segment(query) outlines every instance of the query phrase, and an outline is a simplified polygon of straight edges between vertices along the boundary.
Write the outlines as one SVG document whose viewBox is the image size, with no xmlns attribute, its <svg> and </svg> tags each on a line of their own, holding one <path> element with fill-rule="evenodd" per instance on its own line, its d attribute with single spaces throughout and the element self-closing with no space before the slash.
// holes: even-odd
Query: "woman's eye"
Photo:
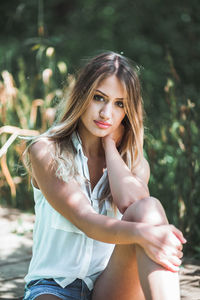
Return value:
<svg viewBox="0 0 200 300">
<path fill-rule="evenodd" d="M 118 101 L 116 102 L 117 106 L 119 106 L 120 108 L 124 108 L 124 105 L 122 101 Z"/>
<path fill-rule="evenodd" d="M 94 100 L 99 101 L 104 101 L 104 97 L 100 95 L 96 94 L 95 96 L 94 94 Z"/>
</svg>

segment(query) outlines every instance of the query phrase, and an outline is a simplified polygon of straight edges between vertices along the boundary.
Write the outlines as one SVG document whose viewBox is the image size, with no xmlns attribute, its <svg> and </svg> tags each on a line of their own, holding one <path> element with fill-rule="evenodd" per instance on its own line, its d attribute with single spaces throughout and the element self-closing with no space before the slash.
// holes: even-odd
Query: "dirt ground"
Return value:
<svg viewBox="0 0 200 300">
<path fill-rule="evenodd" d="M 34 220 L 34 214 L 22 213 L 20 210 L 3 208 L 0 207 L 0 299 L 22 299 L 24 286 L 24 277 L 27 272 L 29 263 L 31 257 L 32 237 L 32 232 Z M 183 265 L 180 271 L 181 299 L 186 300 L 200 300 L 200 263 L 192 261 L 193 260 L 188 258 L 183 261 Z"/>
</svg>

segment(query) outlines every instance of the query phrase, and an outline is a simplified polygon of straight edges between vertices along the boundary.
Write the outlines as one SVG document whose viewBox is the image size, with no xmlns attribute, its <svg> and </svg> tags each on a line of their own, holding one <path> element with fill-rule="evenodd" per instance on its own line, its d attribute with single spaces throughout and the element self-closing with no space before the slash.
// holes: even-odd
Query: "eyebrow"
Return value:
<svg viewBox="0 0 200 300">
<path fill-rule="evenodd" d="M 97 89 L 96 91 L 100 93 L 106 97 L 108 98 L 110 97 L 101 91 Z M 122 100 L 123 102 L 124 98 L 116 98 L 114 99 Z"/>
</svg>

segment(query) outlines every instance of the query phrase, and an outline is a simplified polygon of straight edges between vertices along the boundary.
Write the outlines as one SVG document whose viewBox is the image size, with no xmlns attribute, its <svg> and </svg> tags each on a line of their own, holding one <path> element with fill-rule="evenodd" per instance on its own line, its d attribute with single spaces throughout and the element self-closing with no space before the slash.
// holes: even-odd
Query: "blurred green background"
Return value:
<svg viewBox="0 0 200 300">
<path fill-rule="evenodd" d="M 8 1 L 2 0 L 0 8 L 0 113 L 0 149 L 11 136 L 7 151 L 1 149 L 0 188 L 0 204 L 27 210 L 33 210 L 32 193 L 28 179 L 22 166 L 20 156 L 26 144 L 17 135 L 38 134 L 51 125 L 55 117 L 55 107 L 73 84 L 74 79 L 73 75 L 86 59 L 105 50 L 117 51 L 132 59 L 139 66 L 146 114 L 145 124 L 146 128 L 145 151 L 151 167 L 150 191 L 152 195 L 160 199 L 166 210 L 169 221 L 179 227 L 184 233 L 188 241 L 185 251 L 195 257 L 200 257 L 200 167 L 199 154 L 200 144 L 199 127 L 200 123 L 199 80 L 200 60 L 200 4 L 198 0 L 168 0 L 164 1 L 158 0 L 110 0 L 69 0 L 16 0 Z M 26 132 L 5 125 L 15 126 L 21 129 L 35 130 Z"/>
</svg>

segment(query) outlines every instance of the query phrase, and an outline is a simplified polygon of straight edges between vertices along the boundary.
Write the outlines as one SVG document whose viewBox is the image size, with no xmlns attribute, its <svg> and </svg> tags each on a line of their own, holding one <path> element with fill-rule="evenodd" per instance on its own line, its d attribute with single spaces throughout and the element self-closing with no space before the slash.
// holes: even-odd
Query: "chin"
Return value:
<svg viewBox="0 0 200 300">
<path fill-rule="evenodd" d="M 106 136 L 107 135 L 109 134 L 105 132 L 101 132 L 99 133 L 93 134 L 97 137 L 100 137 L 101 138 Z"/>
<path fill-rule="evenodd" d="M 105 130 L 95 130 L 95 132 L 92 132 L 90 133 L 97 137 L 101 137 L 100 138 L 104 137 L 110 133 L 111 132 L 109 132 Z"/>
</svg>

